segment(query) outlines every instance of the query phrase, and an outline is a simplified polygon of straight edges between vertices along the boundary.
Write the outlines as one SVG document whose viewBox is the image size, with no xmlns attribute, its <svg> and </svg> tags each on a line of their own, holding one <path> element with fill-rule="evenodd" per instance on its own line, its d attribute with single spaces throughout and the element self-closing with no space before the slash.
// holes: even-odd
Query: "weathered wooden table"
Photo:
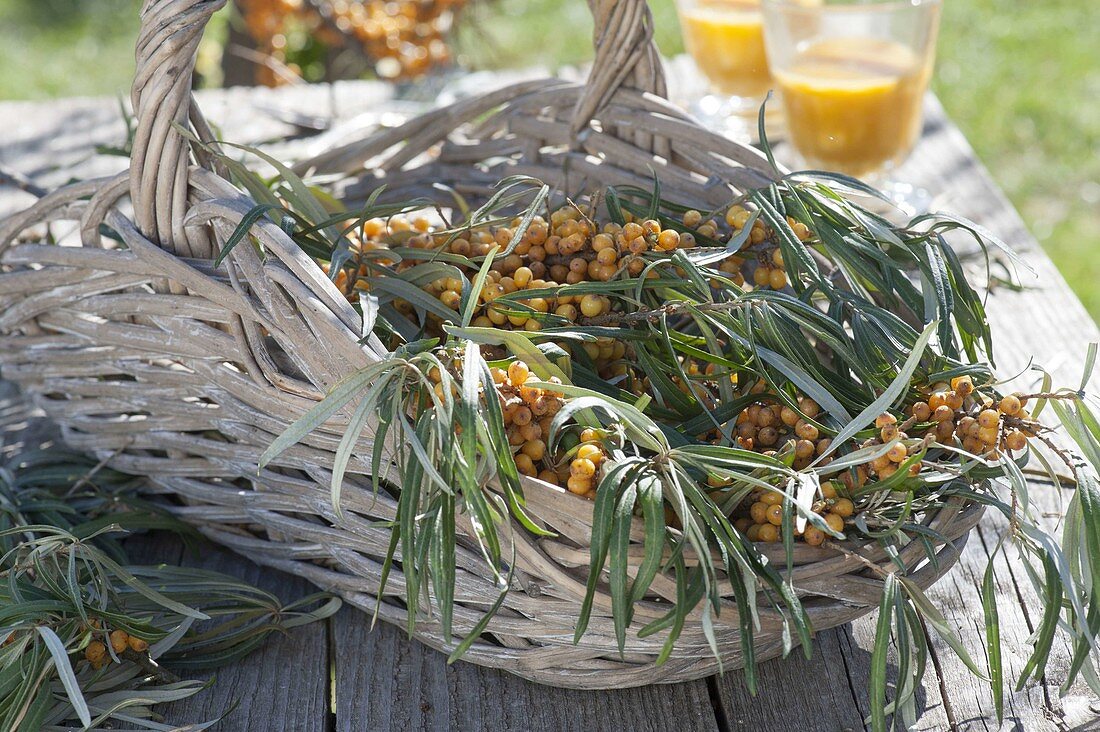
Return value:
<svg viewBox="0 0 1100 732">
<path fill-rule="evenodd" d="M 444 656 L 408 639 L 398 629 L 383 625 L 371 630 L 369 616 L 347 608 L 325 624 L 315 624 L 271 640 L 257 653 L 217 673 L 217 684 L 200 696 L 162 708 L 169 723 L 181 724 L 215 718 L 236 701 L 237 706 L 216 729 L 307 732 L 327 730 L 706 730 L 760 729 L 829 731 L 862 729 L 870 711 L 867 692 L 875 616 L 818 634 L 811 661 L 799 654 L 762 664 L 759 696 L 751 697 L 737 672 L 692 683 L 609 692 L 586 692 L 548 688 L 462 662 L 448 667 Z M 989 319 L 1003 346 L 996 354 L 999 373 L 1007 377 L 1025 370 L 1032 355 L 1066 384 L 1077 383 L 1087 344 L 1100 338 L 1100 332 L 937 103 L 930 98 L 924 135 L 916 152 L 899 176 L 937 193 L 937 207 L 972 218 L 1011 244 L 1034 271 L 1019 270 L 1025 289 L 996 288 L 989 299 Z M 995 720 L 988 691 L 938 638 L 932 638 L 933 658 L 918 696 L 920 730 L 1100 730 L 1100 703 L 1082 683 L 1058 695 L 1070 654 L 1065 641 L 1055 643 L 1046 680 L 1006 694 L 1004 723 Z M 336 125 L 325 137 L 341 139 L 365 124 L 395 124 L 416 105 L 392 100 L 390 88 L 366 82 L 327 86 L 202 92 L 199 103 L 228 139 L 253 144 L 301 134 L 313 125 Z M 0 166 L 18 169 L 47 188 L 69 178 L 112 173 L 126 165 L 123 157 L 92 156 L 94 145 L 118 146 L 125 138 L 125 127 L 114 99 L 0 104 Z M 978 593 L 987 559 L 1005 524 L 989 514 L 967 545 L 958 566 L 929 591 L 974 657 L 981 659 L 982 614 Z M 1021 567 L 1001 557 L 996 565 L 1006 676 L 1013 687 L 1028 653 L 1027 639 L 1040 613 L 1039 602 Z M 139 536 L 132 547 L 140 560 L 188 563 L 232 573 L 290 598 L 308 592 L 306 582 L 253 564 L 219 549 L 188 557 L 174 540 Z M 1036 486 L 1031 498 L 1054 524 L 1067 498 L 1049 486 Z M 30 202 L 28 195 L 0 187 L 0 216 Z M 501 79 L 480 77 L 462 82 L 466 89 L 480 89 Z M 306 147 L 326 144 L 317 138 L 299 141 Z"/>
</svg>

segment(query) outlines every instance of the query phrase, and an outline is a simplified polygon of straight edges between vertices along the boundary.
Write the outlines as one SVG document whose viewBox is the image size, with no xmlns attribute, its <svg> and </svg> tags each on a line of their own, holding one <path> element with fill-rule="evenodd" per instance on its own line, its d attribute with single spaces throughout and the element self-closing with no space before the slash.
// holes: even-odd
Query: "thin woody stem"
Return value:
<svg viewBox="0 0 1100 732">
<path fill-rule="evenodd" d="M 1053 393 L 1041 393 L 1021 394 L 1017 395 L 1019 399 L 1024 400 L 1038 399 L 1059 400 L 1078 400 L 1082 398 L 1083 394 L 1075 391 L 1073 392 L 1064 391 Z"/>
<path fill-rule="evenodd" d="M 47 195 L 48 191 L 34 183 L 31 179 L 16 171 L 0 166 L 0 187 L 12 187 L 30 194 L 36 197 L 41 198 Z"/>
<path fill-rule="evenodd" d="M 626 324 L 647 321 L 654 321 L 659 320 L 663 317 L 693 310 L 713 312 L 726 312 L 752 306 L 749 302 L 737 301 L 714 303 L 695 303 L 686 301 L 670 303 L 655 309 L 630 313 L 610 313 L 603 315 L 581 319 L 581 324 L 595 326 Z"/>
</svg>

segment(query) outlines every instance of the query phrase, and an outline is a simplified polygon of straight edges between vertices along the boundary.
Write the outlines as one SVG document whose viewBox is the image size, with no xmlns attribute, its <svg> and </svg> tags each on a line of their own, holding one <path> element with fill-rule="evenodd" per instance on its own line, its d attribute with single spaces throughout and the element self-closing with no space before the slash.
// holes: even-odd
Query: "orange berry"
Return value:
<svg viewBox="0 0 1100 732">
<path fill-rule="evenodd" d="M 97 640 L 90 643 L 85 649 L 84 657 L 94 665 L 104 661 L 107 657 L 106 645 L 102 642 Z"/>
<path fill-rule="evenodd" d="M 523 453 L 532 461 L 539 461 L 543 459 L 545 455 L 545 442 L 540 439 L 533 439 L 525 442 L 521 449 Z"/>
<path fill-rule="evenodd" d="M 586 459 L 598 464 L 604 457 L 603 453 L 599 446 L 594 444 L 583 444 L 577 449 L 576 457 Z"/>
<path fill-rule="evenodd" d="M 127 632 L 118 628 L 110 633 L 109 638 L 112 649 L 116 655 L 121 653 L 128 648 L 128 640 L 129 636 Z"/>
<path fill-rule="evenodd" d="M 766 518 L 768 522 L 779 527 L 783 521 L 784 511 L 782 505 L 771 505 L 766 512 Z"/>
<path fill-rule="evenodd" d="M 570 465 L 570 471 L 571 475 L 587 478 L 591 478 L 596 473 L 596 467 L 592 460 L 584 458 L 575 458 Z"/>
<path fill-rule="evenodd" d="M 983 428 L 996 428 L 1000 420 L 1000 416 L 997 411 L 990 409 L 985 409 L 978 415 L 978 423 Z"/>
<path fill-rule="evenodd" d="M 508 368 L 508 372 L 509 380 L 513 385 L 518 386 L 524 384 L 530 374 L 529 369 L 525 362 L 518 360 L 510 364 Z"/>
<path fill-rule="evenodd" d="M 592 428 L 585 428 L 580 432 L 579 438 L 581 442 L 596 442 L 600 439 L 597 431 Z"/>
<path fill-rule="evenodd" d="M 566 485 L 567 489 L 571 492 L 578 495 L 583 495 L 593 488 L 591 478 L 583 478 L 572 474 L 568 479 Z"/>
<path fill-rule="evenodd" d="M 1007 415 L 1012 416 L 1017 414 L 1020 410 L 1022 405 L 1020 400 L 1016 395 L 1010 394 L 1002 398 L 999 405 L 1000 411 Z"/>
<path fill-rule="evenodd" d="M 818 439 L 820 433 L 817 427 L 803 420 L 800 420 L 795 426 L 795 432 L 799 438 L 813 441 Z"/>
<path fill-rule="evenodd" d="M 760 499 L 765 505 L 770 506 L 782 504 L 784 500 L 784 496 L 778 492 L 770 491 L 765 491 L 762 495 Z"/>
<path fill-rule="evenodd" d="M 537 475 L 537 471 L 532 460 L 527 454 L 521 452 L 514 455 L 515 465 L 521 474 L 532 477 Z"/>
<path fill-rule="evenodd" d="M 799 401 L 799 406 L 802 412 L 807 417 L 811 419 L 815 418 L 820 412 L 820 406 L 812 399 L 803 397 Z"/>
<path fill-rule="evenodd" d="M 658 234 L 657 242 L 658 248 L 667 251 L 677 248 L 680 242 L 680 236 L 677 231 L 670 229 L 665 229 Z"/>
<path fill-rule="evenodd" d="M 825 533 L 820 529 L 814 526 L 807 526 L 803 534 L 803 539 L 809 546 L 820 546 L 824 541 L 826 537 Z"/>
<path fill-rule="evenodd" d="M 960 376 L 952 379 L 951 382 L 951 388 L 958 393 L 964 398 L 973 392 L 974 387 L 972 379 L 970 376 Z"/>
<path fill-rule="evenodd" d="M 953 410 L 945 404 L 943 404 L 935 408 L 932 414 L 932 420 L 938 423 L 942 423 L 952 419 L 954 415 Z"/>
<path fill-rule="evenodd" d="M 894 463 L 901 463 L 907 458 L 908 452 L 906 447 L 899 442 L 891 447 L 886 456 Z"/>
<path fill-rule="evenodd" d="M 853 515 L 855 510 L 854 504 L 849 498 L 840 498 L 835 501 L 831 508 L 831 512 L 842 518 L 847 518 Z"/>
</svg>

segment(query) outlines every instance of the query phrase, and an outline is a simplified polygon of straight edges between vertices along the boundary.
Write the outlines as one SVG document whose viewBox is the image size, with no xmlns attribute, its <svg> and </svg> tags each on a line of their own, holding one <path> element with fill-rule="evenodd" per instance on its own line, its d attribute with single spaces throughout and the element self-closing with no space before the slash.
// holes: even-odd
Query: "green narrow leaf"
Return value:
<svg viewBox="0 0 1100 732">
<path fill-rule="evenodd" d="M 335 454 L 330 485 L 330 499 L 335 513 L 338 517 L 342 516 L 342 508 L 340 500 L 342 486 L 346 468 L 351 458 L 354 447 L 368 420 L 373 414 L 373 410 L 376 400 L 364 398 L 357 407 L 341 439 Z"/>
<path fill-rule="evenodd" d="M 1039 679 L 1043 676 L 1057 629 L 1062 605 L 1062 584 L 1059 572 L 1054 560 L 1048 553 L 1042 556 L 1045 578 L 1042 586 L 1043 592 L 1043 617 L 1035 636 L 1033 651 L 1022 670 L 1016 688 L 1017 692 L 1022 690 L 1028 679 L 1032 677 Z"/>
<path fill-rule="evenodd" d="M 473 645 L 485 630 L 491 620 L 500 609 L 508 593 L 512 578 L 512 569 L 505 581 L 505 588 L 498 596 L 495 602 L 486 612 L 470 632 L 448 657 L 448 664 L 454 663 Z M 508 565 L 513 568 L 515 564 L 513 555 L 513 561 Z"/>
<path fill-rule="evenodd" d="M 479 303 L 480 297 L 496 254 L 499 250 L 499 246 L 493 246 L 491 250 L 487 253 L 483 262 L 469 289 L 464 293 L 465 299 L 462 305 L 462 312 L 461 323 L 462 327 L 468 327 L 472 321 Z"/>
<path fill-rule="evenodd" d="M 887 662 L 892 626 L 892 616 L 898 589 L 896 574 L 890 573 L 885 579 L 876 627 L 875 640 L 871 660 L 869 699 L 871 710 L 871 724 L 873 732 L 886 732 L 886 710 Z"/>
<path fill-rule="evenodd" d="M 40 625 L 35 628 L 48 648 L 56 670 L 71 704 L 81 722 L 88 728 L 91 724 L 91 717 L 89 708 L 81 690 L 64 645 L 54 630 L 47 626 Z"/>
<path fill-rule="evenodd" d="M 861 412 L 838 433 L 828 449 L 815 460 L 815 464 L 825 457 L 830 455 L 842 445 L 846 443 L 858 432 L 870 425 L 880 415 L 887 411 L 908 391 L 912 377 L 931 337 L 938 326 L 937 320 L 927 325 L 915 344 L 909 356 L 888 388 L 871 404 Z"/>
<path fill-rule="evenodd" d="M 330 417 L 345 406 L 363 389 L 370 383 L 380 370 L 380 364 L 375 364 L 352 374 L 334 386 L 332 390 L 319 402 L 280 434 L 264 452 L 259 459 L 259 467 L 263 468 L 276 457 L 319 427 Z"/>
<path fill-rule="evenodd" d="M 215 268 L 221 265 L 224 260 L 238 243 L 246 236 L 254 224 L 268 212 L 274 210 L 283 210 L 281 206 L 275 204 L 267 203 L 265 204 L 258 204 L 246 213 L 230 236 L 225 242 L 214 261 Z"/>
<path fill-rule="evenodd" d="M 610 534 L 617 505 L 619 481 L 630 471 L 639 469 L 636 463 L 625 462 L 616 465 L 603 476 L 597 486 L 597 494 L 594 503 L 590 556 L 589 573 L 586 584 L 586 593 L 578 616 L 574 639 L 574 644 L 578 643 L 587 628 L 597 587 L 609 551 L 611 540 Z"/>
<path fill-rule="evenodd" d="M 1098 343 L 1093 342 L 1088 345 L 1084 369 L 1078 391 L 1083 393 L 1093 374 L 1097 357 Z"/>
<path fill-rule="evenodd" d="M 642 508 L 645 531 L 644 555 L 633 584 L 630 598 L 631 612 L 634 604 L 643 598 L 660 568 L 664 551 L 666 527 L 660 481 L 652 476 L 645 476 L 639 480 L 638 498 Z"/>
<path fill-rule="evenodd" d="M 628 589 L 628 577 L 630 532 L 637 489 L 635 482 L 630 482 L 620 493 L 614 513 L 611 529 L 610 557 L 610 583 L 613 622 L 620 655 L 625 648 L 625 631 L 629 620 L 630 600 Z"/>
<path fill-rule="evenodd" d="M 998 721 L 1003 720 L 1003 670 L 998 611 L 996 603 L 996 590 L 993 571 L 993 560 L 991 556 L 984 573 L 981 597 L 984 611 L 987 660 L 991 690 Z M 1001 546 L 998 544 L 998 549 L 994 551 L 994 557 Z"/>
</svg>

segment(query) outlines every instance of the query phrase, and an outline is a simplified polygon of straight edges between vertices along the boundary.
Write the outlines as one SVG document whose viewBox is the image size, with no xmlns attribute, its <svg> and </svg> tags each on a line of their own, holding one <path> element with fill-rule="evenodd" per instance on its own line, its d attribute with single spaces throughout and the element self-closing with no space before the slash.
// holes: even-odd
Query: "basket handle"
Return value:
<svg viewBox="0 0 1100 732">
<path fill-rule="evenodd" d="M 594 39 L 595 57 L 582 94 L 573 112 L 572 124 L 574 135 L 587 127 L 593 118 L 620 88 L 628 88 L 667 97 L 666 82 L 658 51 L 653 41 L 653 17 L 646 0 L 587 0 L 594 19 Z"/>
<path fill-rule="evenodd" d="M 208 258 L 213 256 L 209 239 L 200 235 L 189 236 L 183 224 L 188 205 L 190 145 L 172 123 L 187 127 L 190 121 L 202 137 L 208 136 L 208 129 L 191 96 L 193 71 L 203 30 L 213 14 L 224 6 L 227 0 L 144 0 L 141 12 L 141 26 L 136 48 L 136 73 L 131 92 L 136 128 L 130 162 L 130 192 L 137 226 L 144 236 L 165 250 L 185 257 Z M 575 135 L 580 133 L 621 87 L 666 96 L 666 85 L 659 55 L 653 41 L 653 19 L 646 0 L 587 0 L 595 21 L 594 41 L 595 58 L 589 79 L 575 108 L 572 121 Z"/>
<path fill-rule="evenodd" d="M 130 192 L 136 224 L 144 236 L 165 250 L 186 257 L 209 258 L 212 254 L 210 242 L 202 235 L 188 236 L 183 224 L 188 204 L 190 145 L 172 123 L 187 127 L 191 119 L 202 137 L 210 132 L 192 100 L 192 80 L 198 46 L 204 29 L 213 14 L 225 5 L 226 0 L 144 0 L 141 12 L 141 25 L 136 47 L 136 72 L 130 95 L 135 117 L 135 134 L 130 161 Z"/>
</svg>

